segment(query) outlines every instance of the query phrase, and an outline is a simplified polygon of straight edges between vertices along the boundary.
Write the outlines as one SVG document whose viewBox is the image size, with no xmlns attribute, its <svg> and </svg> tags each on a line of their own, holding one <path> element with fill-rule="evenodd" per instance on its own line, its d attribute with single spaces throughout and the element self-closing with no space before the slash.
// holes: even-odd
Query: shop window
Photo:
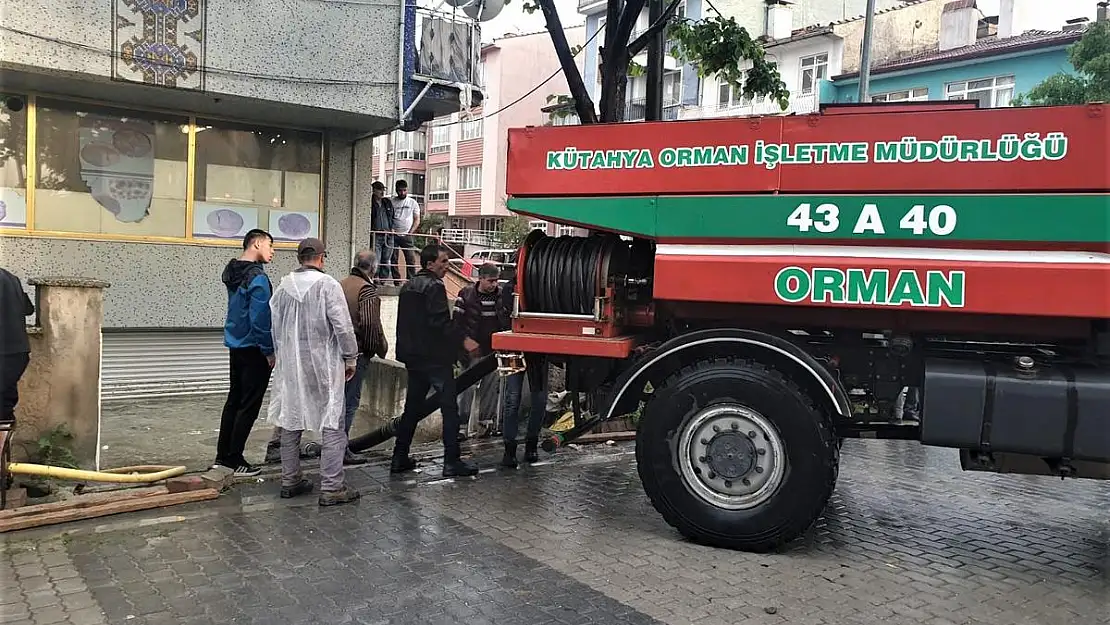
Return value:
<svg viewBox="0 0 1110 625">
<path fill-rule="evenodd" d="M 26 225 L 27 205 L 26 179 L 27 173 L 27 128 L 26 99 L 20 96 L 10 96 L 0 93 L 0 227 L 24 229 Z"/>
<path fill-rule="evenodd" d="M 320 235 L 322 137 L 317 133 L 258 127 L 197 119 L 192 236 L 199 238 L 240 240 L 252 227 L 268 230 L 277 242 L 291 242 Z"/>
<path fill-rule="evenodd" d="M 180 238 L 185 236 L 189 119 L 81 104 L 62 102 L 40 98 L 37 102 L 37 126 L 35 145 L 37 170 L 33 217 L 35 230 L 96 235 L 150 236 Z"/>
</svg>

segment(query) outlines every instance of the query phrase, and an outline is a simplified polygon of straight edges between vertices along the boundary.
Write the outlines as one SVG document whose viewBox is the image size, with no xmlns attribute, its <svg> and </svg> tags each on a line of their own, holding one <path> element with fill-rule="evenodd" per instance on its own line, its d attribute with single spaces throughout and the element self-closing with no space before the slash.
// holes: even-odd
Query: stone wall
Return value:
<svg viewBox="0 0 1110 625">
<path fill-rule="evenodd" d="M 14 433 L 13 460 L 21 461 L 33 460 L 40 450 L 39 440 L 62 428 L 72 436 L 71 440 L 54 439 L 69 449 L 80 468 L 97 468 L 100 411 L 99 386 L 101 351 L 101 326 L 103 318 L 103 289 L 109 285 L 101 281 L 76 278 L 44 278 L 27 281 L 36 288 L 37 325 L 30 330 L 31 358 L 30 363 L 19 384 L 20 400 L 16 408 L 17 424 Z"/>
</svg>

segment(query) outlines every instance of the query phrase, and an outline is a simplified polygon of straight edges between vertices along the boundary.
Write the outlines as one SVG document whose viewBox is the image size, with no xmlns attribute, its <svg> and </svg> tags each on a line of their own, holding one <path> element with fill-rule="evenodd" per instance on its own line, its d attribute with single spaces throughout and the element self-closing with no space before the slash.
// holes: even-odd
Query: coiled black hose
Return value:
<svg viewBox="0 0 1110 625">
<path fill-rule="evenodd" d="M 603 257 L 611 252 L 619 238 L 601 235 L 585 237 L 564 236 L 560 237 L 543 237 L 536 241 L 525 255 L 525 281 L 524 298 L 527 311 L 569 314 L 594 314 L 594 298 L 598 289 L 600 264 Z"/>
</svg>

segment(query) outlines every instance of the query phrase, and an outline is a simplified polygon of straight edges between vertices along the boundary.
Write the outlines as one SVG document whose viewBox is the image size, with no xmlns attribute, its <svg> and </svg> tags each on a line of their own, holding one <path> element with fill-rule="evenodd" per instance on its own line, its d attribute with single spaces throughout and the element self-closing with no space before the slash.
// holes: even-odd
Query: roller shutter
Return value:
<svg viewBox="0 0 1110 625">
<path fill-rule="evenodd" d="M 228 350 L 223 344 L 222 330 L 167 331 L 156 332 L 138 331 L 104 332 L 101 374 L 101 392 L 103 400 L 151 398 L 226 393 L 228 386 Z"/>
</svg>

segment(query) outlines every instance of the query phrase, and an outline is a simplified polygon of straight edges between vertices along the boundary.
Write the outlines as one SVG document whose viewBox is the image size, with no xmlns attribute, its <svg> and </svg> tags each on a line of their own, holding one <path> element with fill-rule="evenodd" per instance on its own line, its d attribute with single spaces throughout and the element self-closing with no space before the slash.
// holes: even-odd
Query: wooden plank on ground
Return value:
<svg viewBox="0 0 1110 625">
<path fill-rule="evenodd" d="M 583 435 L 572 441 L 573 443 L 588 444 L 604 443 L 610 440 L 617 441 L 628 441 L 635 440 L 636 436 L 636 431 L 624 431 L 622 432 L 592 433 Z"/>
<path fill-rule="evenodd" d="M 31 515 L 83 508 L 104 503 L 128 499 L 140 498 L 168 493 L 167 486 L 156 486 L 144 488 L 124 489 L 77 496 L 63 501 L 32 505 L 14 509 L 0 511 L 0 520 Z"/>
<path fill-rule="evenodd" d="M 104 516 L 213 499 L 219 497 L 219 491 L 212 489 L 177 493 L 153 494 L 149 496 L 111 501 L 86 507 L 44 513 L 32 516 L 24 516 L 0 520 L 0 533 Z"/>
</svg>

